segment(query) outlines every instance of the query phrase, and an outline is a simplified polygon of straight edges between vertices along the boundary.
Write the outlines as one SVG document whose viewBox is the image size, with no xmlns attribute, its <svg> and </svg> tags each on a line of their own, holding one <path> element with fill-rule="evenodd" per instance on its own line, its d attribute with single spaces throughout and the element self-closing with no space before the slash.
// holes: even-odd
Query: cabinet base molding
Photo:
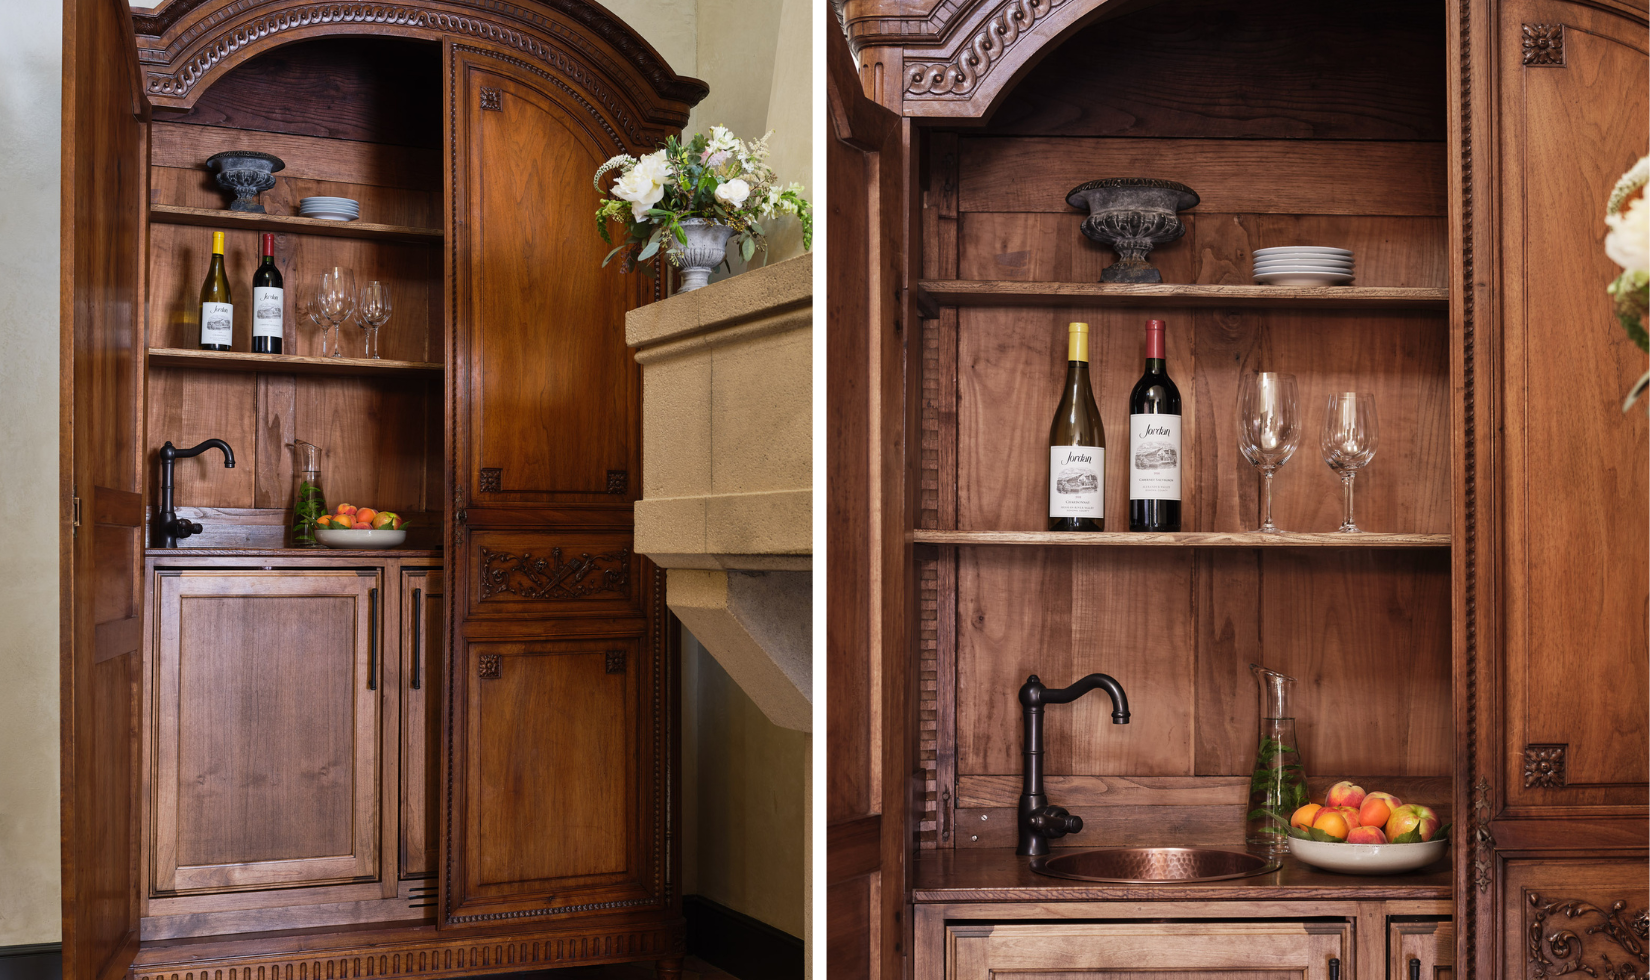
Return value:
<svg viewBox="0 0 1650 980">
<path fill-rule="evenodd" d="M 442 937 L 426 926 L 404 939 L 316 943 L 315 948 L 213 955 L 195 944 L 143 949 L 126 975 L 127 980 L 340 980 L 371 977 L 449 977 L 543 970 L 568 966 L 636 961 L 683 956 L 685 946 L 682 925 L 577 930 L 559 934 L 500 937 Z"/>
</svg>

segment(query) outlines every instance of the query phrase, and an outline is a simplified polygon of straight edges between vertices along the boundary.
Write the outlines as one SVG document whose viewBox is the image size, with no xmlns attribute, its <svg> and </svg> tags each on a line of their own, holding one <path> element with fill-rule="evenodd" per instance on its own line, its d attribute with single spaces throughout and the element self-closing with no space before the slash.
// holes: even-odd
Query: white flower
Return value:
<svg viewBox="0 0 1650 980">
<path fill-rule="evenodd" d="M 725 126 L 712 126 L 711 135 L 707 145 L 707 150 L 716 151 L 733 150 L 739 146 L 739 141 Z"/>
<path fill-rule="evenodd" d="M 631 173 L 643 175 L 654 183 L 662 184 L 673 172 L 666 156 L 666 151 L 662 149 L 640 158 Z"/>
<path fill-rule="evenodd" d="M 633 216 L 637 222 L 645 221 L 645 212 L 662 199 L 664 192 L 664 181 L 673 173 L 662 150 L 643 157 L 614 184 L 613 193 L 619 199 L 632 202 Z"/>
<path fill-rule="evenodd" d="M 1650 203 L 1643 196 L 1631 202 L 1619 214 L 1609 215 L 1605 219 L 1610 229 L 1605 241 L 1605 251 L 1614 262 L 1629 271 L 1641 271 L 1650 270 Z"/>
<path fill-rule="evenodd" d="M 716 198 L 737 208 L 741 206 L 749 196 L 751 188 L 747 182 L 740 178 L 735 178 L 719 185 L 715 192 Z"/>
</svg>

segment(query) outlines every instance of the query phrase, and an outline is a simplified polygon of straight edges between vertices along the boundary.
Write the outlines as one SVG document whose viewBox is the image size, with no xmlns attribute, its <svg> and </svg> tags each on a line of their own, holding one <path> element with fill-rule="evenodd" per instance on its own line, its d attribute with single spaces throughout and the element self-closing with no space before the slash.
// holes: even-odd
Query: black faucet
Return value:
<svg viewBox="0 0 1650 980">
<path fill-rule="evenodd" d="M 1044 790 L 1043 775 L 1043 704 L 1066 704 L 1097 688 L 1105 688 L 1113 703 L 1112 724 L 1128 724 L 1130 716 L 1125 693 L 1120 684 L 1109 675 L 1094 672 L 1064 689 L 1047 689 L 1035 674 L 1029 676 L 1017 695 L 1023 710 L 1024 740 L 1023 788 L 1018 807 L 1019 844 L 1016 851 L 1018 855 L 1034 856 L 1048 854 L 1050 840 L 1082 831 L 1083 820 L 1062 808 L 1048 803 Z"/>
<path fill-rule="evenodd" d="M 159 451 L 160 463 L 160 493 L 158 523 L 158 534 L 160 547 L 175 548 L 179 539 L 202 533 L 203 528 L 201 524 L 177 518 L 174 502 L 174 464 L 176 459 L 194 457 L 213 447 L 221 450 L 225 458 L 225 468 L 235 467 L 234 455 L 230 446 L 222 440 L 213 437 L 189 449 L 178 449 L 168 440 Z"/>
</svg>

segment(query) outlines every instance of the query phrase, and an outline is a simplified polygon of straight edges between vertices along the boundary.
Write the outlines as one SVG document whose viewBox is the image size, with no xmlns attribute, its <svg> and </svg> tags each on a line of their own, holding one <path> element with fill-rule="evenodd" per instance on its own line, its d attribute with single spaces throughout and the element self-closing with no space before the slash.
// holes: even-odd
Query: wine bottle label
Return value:
<svg viewBox="0 0 1650 980">
<path fill-rule="evenodd" d="M 201 320 L 200 343 L 204 345 L 231 345 L 233 338 L 233 305 L 229 303 L 213 302 L 203 302 L 201 306 Z"/>
<path fill-rule="evenodd" d="M 1130 416 L 1130 499 L 1181 501 L 1181 482 L 1181 416 L 1165 414 L 1135 414 Z"/>
<path fill-rule="evenodd" d="M 253 336 L 279 338 L 283 336 L 284 294 L 283 288 L 266 286 L 253 288 Z"/>
<path fill-rule="evenodd" d="M 1050 446 L 1049 516 L 1055 518 L 1104 518 L 1104 448 L 1081 446 Z"/>
</svg>

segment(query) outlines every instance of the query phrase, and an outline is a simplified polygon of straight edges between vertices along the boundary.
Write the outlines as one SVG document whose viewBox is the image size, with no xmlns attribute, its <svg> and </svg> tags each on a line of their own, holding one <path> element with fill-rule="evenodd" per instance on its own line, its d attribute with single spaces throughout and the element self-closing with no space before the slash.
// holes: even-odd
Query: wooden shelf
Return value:
<svg viewBox="0 0 1650 980">
<path fill-rule="evenodd" d="M 1414 309 L 1447 311 L 1449 300 L 1449 288 L 1420 288 L 1337 286 L 1299 287 L 1255 285 L 1137 284 L 972 280 L 923 280 L 919 282 L 919 302 L 938 306 L 1042 305 L 1046 306 L 1189 307 L 1286 307 L 1328 309 Z"/>
<path fill-rule="evenodd" d="M 439 363 L 381 359 L 343 358 L 259 354 L 235 351 L 227 352 L 165 348 L 151 348 L 148 353 L 150 367 L 175 367 L 240 372 L 353 376 L 417 376 L 440 375 L 444 366 Z"/>
<path fill-rule="evenodd" d="M 1020 546 L 1227 548 L 1449 548 L 1451 536 L 1441 533 L 1366 533 L 1358 534 L 1289 532 L 1277 534 L 1263 534 L 1255 532 L 1184 532 L 1162 533 L 1100 532 L 1080 533 L 1054 532 L 916 530 L 910 535 L 913 543 L 955 546 L 997 545 Z"/>
<path fill-rule="evenodd" d="M 211 227 L 222 229 L 243 228 L 248 230 L 373 240 L 399 241 L 422 244 L 438 243 L 444 238 L 442 229 L 372 223 L 358 221 L 346 222 L 285 215 L 255 214 L 225 210 L 154 204 L 149 208 L 150 220 L 159 223 Z"/>
</svg>

